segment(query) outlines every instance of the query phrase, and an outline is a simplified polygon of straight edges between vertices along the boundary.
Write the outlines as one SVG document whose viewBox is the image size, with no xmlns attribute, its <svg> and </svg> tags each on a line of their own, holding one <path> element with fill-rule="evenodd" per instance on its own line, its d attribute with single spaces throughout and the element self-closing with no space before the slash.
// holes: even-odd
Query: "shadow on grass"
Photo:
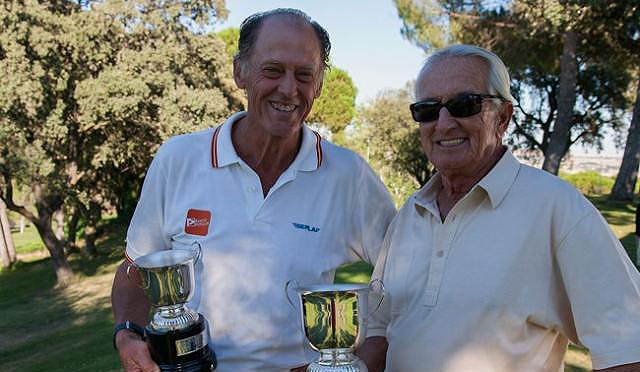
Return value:
<svg viewBox="0 0 640 372">
<path fill-rule="evenodd" d="M 564 371 L 567 372 L 589 372 L 592 370 L 588 369 L 585 369 L 578 366 L 575 366 L 567 363 L 565 366 Z"/>
<path fill-rule="evenodd" d="M 2 313 L 0 320 L 0 363 L 3 372 L 34 372 L 38 371 L 59 372 L 73 371 L 84 372 L 120 371 L 118 358 L 111 344 L 112 327 L 113 323 L 109 296 L 112 279 L 117 265 L 122 259 L 124 229 L 120 226 L 108 226 L 111 230 L 105 234 L 107 238 L 97 241 L 98 257 L 90 258 L 77 254 L 70 257 L 69 262 L 77 277 L 69 286 L 59 287 L 55 285 L 56 278 L 50 258 L 39 259 L 31 262 L 18 262 L 12 269 L 0 272 L 0 306 Z"/>
<path fill-rule="evenodd" d="M 588 196 L 588 198 L 604 216 L 608 223 L 615 225 L 626 225 L 635 224 L 635 214 L 636 206 L 635 202 L 619 201 L 613 201 L 609 200 L 607 195 L 600 195 L 598 196 Z"/>
<path fill-rule="evenodd" d="M 630 233 L 625 236 L 621 239 L 620 240 L 622 244 L 633 263 L 637 265 L 636 239 L 636 237 L 634 233 Z"/>
</svg>

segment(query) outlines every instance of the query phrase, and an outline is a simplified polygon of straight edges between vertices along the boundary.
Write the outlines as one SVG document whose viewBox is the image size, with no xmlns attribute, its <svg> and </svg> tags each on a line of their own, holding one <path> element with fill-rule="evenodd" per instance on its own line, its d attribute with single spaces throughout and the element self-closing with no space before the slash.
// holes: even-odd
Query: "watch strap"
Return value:
<svg viewBox="0 0 640 372">
<path fill-rule="evenodd" d="M 143 341 L 145 338 L 145 332 L 144 328 L 133 322 L 127 320 L 127 321 L 117 324 L 114 329 L 113 338 L 113 345 L 115 350 L 117 350 L 116 343 L 116 337 L 117 333 L 123 330 L 129 330 L 135 333 L 140 336 Z"/>
</svg>

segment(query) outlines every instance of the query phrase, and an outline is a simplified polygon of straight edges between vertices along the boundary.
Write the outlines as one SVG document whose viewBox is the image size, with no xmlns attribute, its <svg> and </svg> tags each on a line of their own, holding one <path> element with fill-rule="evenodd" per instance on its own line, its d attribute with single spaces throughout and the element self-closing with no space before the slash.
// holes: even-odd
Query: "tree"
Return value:
<svg viewBox="0 0 640 372">
<path fill-rule="evenodd" d="M 360 109 L 355 121 L 354 126 L 352 146 L 365 157 L 372 166 L 380 175 L 387 187 L 391 192 L 397 204 L 402 203 L 410 193 L 426 183 L 430 177 L 434 169 L 423 152 L 420 141 L 419 126 L 412 118 L 408 108 L 413 96 L 411 83 L 403 89 L 386 91 L 380 94 L 376 98 Z"/>
<path fill-rule="evenodd" d="M 606 20 L 612 25 L 606 29 L 609 37 L 605 46 L 606 50 L 615 50 L 614 55 L 623 56 L 623 61 L 629 64 L 635 73 L 635 102 L 626 141 L 622 162 L 610 195 L 611 200 L 632 200 L 638 173 L 638 168 L 640 161 L 640 67 L 640 50 L 637 45 L 640 40 L 640 6 L 627 2 L 613 2 L 609 4 L 599 4 L 602 8 L 598 14 L 604 19 L 602 23 Z"/>
<path fill-rule="evenodd" d="M 623 96 L 631 78 L 621 58 L 602 59 L 602 50 L 596 47 L 608 37 L 606 29 L 612 24 L 598 17 L 599 9 L 596 5 L 603 2 L 553 0 L 542 2 L 527 0 L 516 0 L 505 3 L 475 1 L 471 2 L 449 1 L 395 1 L 400 15 L 421 13 L 425 16 L 402 19 L 406 27 L 418 30 L 433 28 L 434 19 L 446 26 L 446 42 L 459 42 L 480 45 L 496 52 L 510 69 L 516 110 L 513 120 L 515 126 L 509 139 L 512 146 L 540 150 L 545 156 L 545 169 L 556 174 L 562 157 L 576 143 L 602 148 L 603 129 L 607 126 L 617 130 L 622 127 L 627 102 Z M 436 44 L 420 39 L 409 39 L 420 46 Z M 413 32 L 414 37 L 422 37 L 420 32 Z"/>
<path fill-rule="evenodd" d="M 242 94 L 235 87 L 228 62 L 224 57 L 224 43 L 214 35 L 197 34 L 192 31 L 226 13 L 223 0 L 201 0 L 188 3 L 176 1 L 116 1 L 87 3 L 82 7 L 72 2 L 58 2 L 44 5 L 33 1 L 6 4 L 0 8 L 0 68 L 4 83 L 0 88 L 0 196 L 8 208 L 21 214 L 34 223 L 51 255 L 58 283 L 69 281 L 73 273 L 66 259 L 62 243 L 52 230 L 52 216 L 63 208 L 78 211 L 84 220 L 86 234 L 91 240 L 102 211 L 109 206 L 120 206 L 138 189 L 145 170 L 157 146 L 169 136 L 215 125 L 242 105 Z M 30 187 L 34 208 L 16 203 L 13 197 L 15 184 Z"/>
<path fill-rule="evenodd" d="M 322 92 L 320 96 L 315 100 L 312 110 L 306 120 L 311 123 L 320 123 L 326 125 L 333 135 L 333 141 L 339 144 L 345 144 L 344 130 L 351 122 L 356 112 L 355 105 L 355 99 L 357 94 L 357 90 L 351 78 L 346 71 L 340 69 L 332 65 L 331 67 L 325 74 Z"/>
<path fill-rule="evenodd" d="M 3 268 L 11 267 L 16 261 L 16 255 L 15 248 L 11 234 L 10 227 L 5 204 L 0 199 L 0 263 Z"/>
<path fill-rule="evenodd" d="M 638 176 L 638 168 L 640 164 L 640 80 L 638 78 L 635 103 L 626 141 L 622 162 L 609 198 L 615 200 L 632 200 Z"/>
<path fill-rule="evenodd" d="M 231 61 L 238 51 L 239 47 L 238 45 L 240 32 L 240 29 L 235 27 L 231 27 L 225 29 L 218 32 L 217 35 L 225 44 L 225 50 Z"/>
</svg>

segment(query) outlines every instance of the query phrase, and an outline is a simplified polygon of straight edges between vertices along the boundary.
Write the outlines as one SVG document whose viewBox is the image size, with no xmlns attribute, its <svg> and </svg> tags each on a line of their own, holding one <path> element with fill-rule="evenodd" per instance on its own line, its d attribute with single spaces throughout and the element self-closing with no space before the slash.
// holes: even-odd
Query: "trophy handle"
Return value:
<svg viewBox="0 0 640 372">
<path fill-rule="evenodd" d="M 202 249 L 200 244 L 198 241 L 194 241 L 192 244 L 192 249 L 197 252 L 196 253 L 194 260 L 194 264 L 196 264 L 202 257 Z"/>
<path fill-rule="evenodd" d="M 295 283 L 296 287 L 299 287 L 299 283 L 295 280 L 288 280 L 285 284 L 284 290 L 286 299 L 293 308 L 295 308 L 295 307 L 294 303 L 290 300 L 288 289 L 289 291 L 289 286 L 293 283 Z"/>
<path fill-rule="evenodd" d="M 127 267 L 126 271 L 126 275 L 130 282 L 131 282 L 140 288 L 144 290 L 147 290 L 149 287 L 150 279 L 149 281 L 149 277 L 147 281 L 146 280 L 147 285 L 145 286 L 143 286 L 137 283 L 131 276 L 130 272 L 134 265 L 130 263 Z M 149 272 L 147 271 L 146 273 L 148 277 L 149 276 Z M 140 274 L 140 272 L 136 270 L 136 273 L 137 271 L 139 276 Z"/>
<path fill-rule="evenodd" d="M 376 283 L 378 283 L 380 287 L 381 291 L 381 295 L 377 305 L 375 308 L 369 315 L 372 315 L 377 312 L 380 308 L 385 297 L 386 291 L 384 284 L 382 280 L 378 278 L 371 280 L 369 284 L 369 287 L 372 292 L 376 292 L 374 287 Z"/>
</svg>

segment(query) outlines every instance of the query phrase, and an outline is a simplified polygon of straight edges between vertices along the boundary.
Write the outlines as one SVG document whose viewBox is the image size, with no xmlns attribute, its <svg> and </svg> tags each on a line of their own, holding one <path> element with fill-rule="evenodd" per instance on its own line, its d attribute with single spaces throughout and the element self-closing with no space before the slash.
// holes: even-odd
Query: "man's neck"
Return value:
<svg viewBox="0 0 640 372">
<path fill-rule="evenodd" d="M 262 184 L 263 192 L 265 196 L 283 172 L 291 165 L 298 153 L 300 148 L 302 136 L 302 130 L 297 131 L 295 134 L 289 137 L 275 137 L 264 131 L 262 126 L 251 123 L 246 116 L 234 123 L 232 130 L 232 142 L 236 152 L 241 159 L 254 170 L 259 177 Z"/>
</svg>

